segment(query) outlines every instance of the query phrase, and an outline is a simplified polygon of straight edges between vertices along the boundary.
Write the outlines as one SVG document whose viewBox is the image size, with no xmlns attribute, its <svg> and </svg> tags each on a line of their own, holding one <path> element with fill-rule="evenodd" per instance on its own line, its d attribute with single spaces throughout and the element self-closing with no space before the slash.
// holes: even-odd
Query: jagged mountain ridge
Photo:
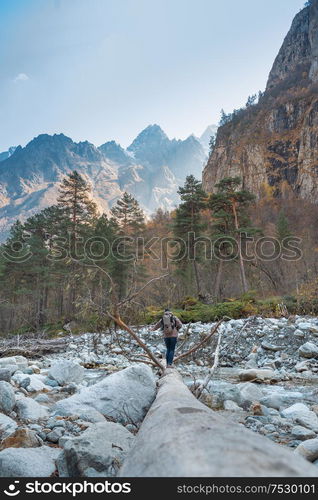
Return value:
<svg viewBox="0 0 318 500">
<path fill-rule="evenodd" d="M 1 152 L 0 153 L 0 162 L 10 157 L 14 152 L 16 148 L 16 147 L 11 146 L 13 147 L 10 147 L 7 151 Z"/>
<path fill-rule="evenodd" d="M 42 134 L 31 141 L 23 148 L 19 145 L 15 151 L 0 162 L 0 241 L 6 237 L 10 226 L 18 219 L 23 220 L 46 207 L 56 203 L 59 185 L 64 176 L 76 169 L 85 179 L 92 188 L 92 197 L 97 204 L 100 212 L 107 212 L 125 190 L 137 198 L 148 215 L 158 208 L 171 209 L 178 203 L 178 186 L 184 182 L 186 175 L 192 173 L 200 178 L 206 157 L 203 147 L 198 140 L 191 136 L 184 141 L 174 139 L 170 140 L 158 125 L 151 125 L 140 133 L 126 150 L 113 140 L 97 147 L 87 141 L 77 143 L 63 134 Z"/>
<path fill-rule="evenodd" d="M 258 196 L 268 185 L 276 196 L 283 196 L 291 192 L 297 196 L 317 202 L 318 188 L 318 84 L 318 0 L 313 0 L 297 14 L 276 58 L 269 76 L 265 92 L 257 104 L 241 111 L 230 120 L 218 129 L 215 146 L 203 172 L 203 186 L 208 191 L 213 191 L 216 183 L 225 176 L 241 176 L 244 185 Z"/>
</svg>

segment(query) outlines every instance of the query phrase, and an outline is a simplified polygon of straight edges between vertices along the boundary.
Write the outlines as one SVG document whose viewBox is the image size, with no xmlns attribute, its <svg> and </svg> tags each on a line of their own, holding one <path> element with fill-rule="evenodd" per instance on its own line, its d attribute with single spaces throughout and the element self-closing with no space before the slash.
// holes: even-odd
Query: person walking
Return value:
<svg viewBox="0 0 318 500">
<path fill-rule="evenodd" d="M 162 317 L 154 326 L 152 329 L 154 331 L 160 328 L 162 330 L 167 351 L 166 352 L 166 366 L 167 368 L 172 366 L 176 344 L 178 336 L 178 332 L 182 326 L 182 323 L 179 318 L 172 314 L 170 310 L 166 308 Z"/>
</svg>

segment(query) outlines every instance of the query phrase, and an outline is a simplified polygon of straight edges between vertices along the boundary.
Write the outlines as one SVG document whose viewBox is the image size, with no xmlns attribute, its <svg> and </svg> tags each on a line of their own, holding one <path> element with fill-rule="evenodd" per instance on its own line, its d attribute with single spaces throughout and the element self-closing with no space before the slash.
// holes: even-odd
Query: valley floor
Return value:
<svg viewBox="0 0 318 500">
<path fill-rule="evenodd" d="M 44 356 L 39 359 L 28 359 L 22 356 L 0 357 L 0 476 L 96 476 L 115 476 L 156 394 L 156 382 L 159 376 L 158 369 L 140 361 L 147 361 L 141 348 L 125 331 L 118 331 L 103 334 L 89 333 L 77 336 L 64 334 L 65 348 L 59 353 Z M 318 466 L 318 318 L 294 316 L 290 318 L 268 318 L 254 317 L 224 322 L 219 328 L 221 343 L 219 365 L 202 396 L 202 401 L 230 421 L 244 426 L 283 446 L 287 446 Z M 205 378 L 213 363 L 217 337 L 216 333 L 204 347 L 175 365 L 189 387 Z M 177 355 L 192 348 L 210 332 L 214 324 L 193 323 L 190 327 L 182 326 L 177 346 Z M 137 333 L 157 357 L 164 357 L 165 349 L 161 333 L 152 331 L 147 327 L 140 327 Z M 115 447 L 109 445 L 110 439 L 115 442 Z M 90 442 L 88 451 L 83 442 Z"/>
</svg>

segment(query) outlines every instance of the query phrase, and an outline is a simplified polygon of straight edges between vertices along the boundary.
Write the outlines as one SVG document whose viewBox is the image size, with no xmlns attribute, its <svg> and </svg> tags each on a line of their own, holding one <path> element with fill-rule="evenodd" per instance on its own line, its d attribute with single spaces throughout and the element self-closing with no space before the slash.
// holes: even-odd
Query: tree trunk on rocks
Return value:
<svg viewBox="0 0 318 500">
<path fill-rule="evenodd" d="M 166 369 L 159 383 L 157 396 L 146 416 L 136 437 L 135 443 L 128 454 L 119 473 L 119 477 L 271 477 L 317 477 L 317 467 L 292 452 L 249 430 L 238 424 L 229 423 L 222 417 L 198 401 L 188 389 L 175 369 Z"/>
</svg>

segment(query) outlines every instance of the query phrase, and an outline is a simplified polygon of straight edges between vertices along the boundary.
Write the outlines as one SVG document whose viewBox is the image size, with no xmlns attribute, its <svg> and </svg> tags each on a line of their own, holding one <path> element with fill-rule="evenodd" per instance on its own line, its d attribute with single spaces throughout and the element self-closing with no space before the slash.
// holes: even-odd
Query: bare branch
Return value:
<svg viewBox="0 0 318 500">
<path fill-rule="evenodd" d="M 221 320 L 219 320 L 215 326 L 212 329 L 209 335 L 203 339 L 200 343 L 196 344 L 193 348 L 186 352 L 178 356 L 174 359 L 174 362 L 176 362 L 191 354 L 197 350 L 205 344 L 215 333 L 218 329 L 218 328 L 223 321 L 223 319 Z"/>
<path fill-rule="evenodd" d="M 147 354 L 152 361 L 160 368 L 160 370 L 164 371 L 164 367 L 163 366 L 160 362 L 153 354 L 151 351 L 135 332 L 127 325 L 123 322 L 119 316 L 115 316 L 108 312 L 109 317 L 121 328 L 127 331 L 143 349 Z"/>
<path fill-rule="evenodd" d="M 195 396 L 198 398 L 200 397 L 204 389 L 208 384 L 212 378 L 213 374 L 216 369 L 218 365 L 219 359 L 219 353 L 221 341 L 222 334 L 220 331 L 219 335 L 217 345 L 214 356 L 214 361 L 213 365 L 210 369 L 204 381 L 197 388 L 194 392 Z"/>
<path fill-rule="evenodd" d="M 128 296 L 117 304 L 117 307 L 119 307 L 126 303 L 127 302 L 131 301 L 134 298 L 153 282 L 160 280 L 170 275 L 168 274 L 166 274 L 161 276 L 153 278 L 150 280 L 144 285 L 136 291 L 134 293 L 128 294 Z"/>
</svg>

